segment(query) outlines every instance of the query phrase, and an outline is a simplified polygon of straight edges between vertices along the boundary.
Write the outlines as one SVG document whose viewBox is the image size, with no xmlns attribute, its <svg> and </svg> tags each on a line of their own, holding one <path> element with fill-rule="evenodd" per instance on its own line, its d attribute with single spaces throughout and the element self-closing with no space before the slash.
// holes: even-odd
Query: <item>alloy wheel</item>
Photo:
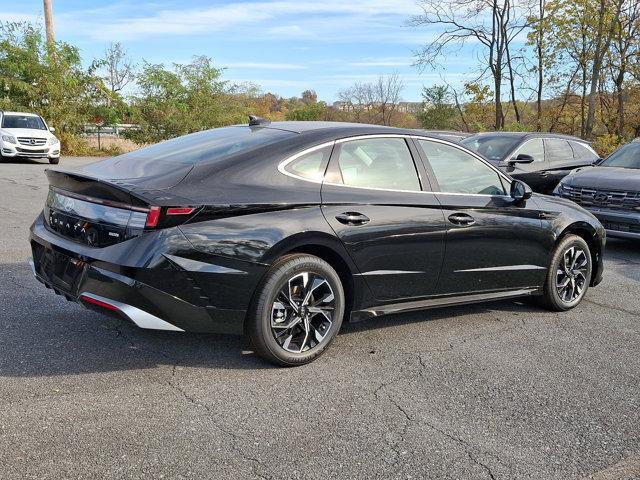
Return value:
<svg viewBox="0 0 640 480">
<path fill-rule="evenodd" d="M 272 334 L 280 347 L 289 352 L 296 353 L 303 353 L 320 345 L 326 338 L 333 324 L 335 308 L 335 296 L 330 284 L 322 275 L 311 272 L 301 272 L 288 279 L 278 293 L 272 305 L 270 322 Z"/>
<path fill-rule="evenodd" d="M 589 263 L 588 254 L 582 249 L 573 245 L 565 251 L 560 260 L 557 270 L 556 287 L 558 295 L 561 301 L 567 304 L 572 303 L 581 296 L 586 286 Z"/>
</svg>

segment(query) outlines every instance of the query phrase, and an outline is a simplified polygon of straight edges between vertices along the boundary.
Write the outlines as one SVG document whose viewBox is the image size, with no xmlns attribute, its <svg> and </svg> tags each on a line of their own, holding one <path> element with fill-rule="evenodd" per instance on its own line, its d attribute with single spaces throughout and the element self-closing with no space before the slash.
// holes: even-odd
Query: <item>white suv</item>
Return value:
<svg viewBox="0 0 640 480">
<path fill-rule="evenodd" d="M 9 158 L 47 158 L 51 164 L 58 164 L 60 155 L 60 142 L 52 133 L 54 129 L 48 127 L 43 118 L 36 114 L 20 112 L 0 112 L 0 157 Z"/>
</svg>

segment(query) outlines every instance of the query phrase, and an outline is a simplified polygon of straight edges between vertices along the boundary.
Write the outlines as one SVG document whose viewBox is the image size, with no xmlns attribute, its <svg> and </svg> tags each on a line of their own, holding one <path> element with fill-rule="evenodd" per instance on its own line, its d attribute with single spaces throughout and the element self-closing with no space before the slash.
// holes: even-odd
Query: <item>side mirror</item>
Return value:
<svg viewBox="0 0 640 480">
<path fill-rule="evenodd" d="M 531 197 L 533 192 L 531 188 L 525 183 L 519 180 L 513 180 L 510 191 L 510 196 L 517 202 L 521 202 L 525 201 Z"/>
<path fill-rule="evenodd" d="M 52 133 L 56 132 L 55 131 L 55 128 L 53 127 L 49 127 L 49 131 Z"/>
<path fill-rule="evenodd" d="M 530 155 L 526 154 L 520 154 L 508 161 L 512 164 L 518 163 L 523 164 L 528 164 L 533 162 L 534 161 L 534 157 Z"/>
</svg>

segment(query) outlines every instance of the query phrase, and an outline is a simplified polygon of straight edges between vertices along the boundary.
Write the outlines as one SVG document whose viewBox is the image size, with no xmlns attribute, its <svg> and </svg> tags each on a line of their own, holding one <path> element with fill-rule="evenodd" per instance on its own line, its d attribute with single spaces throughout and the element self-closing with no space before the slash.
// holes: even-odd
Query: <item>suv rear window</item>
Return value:
<svg viewBox="0 0 640 480">
<path fill-rule="evenodd" d="M 599 157 L 596 153 L 585 145 L 579 142 L 570 142 L 574 153 L 574 158 L 580 160 L 595 160 Z"/>
<path fill-rule="evenodd" d="M 235 154 L 247 152 L 255 149 L 297 135 L 293 132 L 267 128 L 251 128 L 247 126 L 237 126 L 220 128 L 194 133 L 169 140 L 119 156 L 123 160 L 134 160 L 151 159 L 155 161 L 188 164 L 196 164 L 202 162 L 223 159 Z"/>
<path fill-rule="evenodd" d="M 41 118 L 37 116 L 23 115 L 4 115 L 2 119 L 2 128 L 16 128 L 31 129 L 46 130 L 46 126 Z"/>
</svg>

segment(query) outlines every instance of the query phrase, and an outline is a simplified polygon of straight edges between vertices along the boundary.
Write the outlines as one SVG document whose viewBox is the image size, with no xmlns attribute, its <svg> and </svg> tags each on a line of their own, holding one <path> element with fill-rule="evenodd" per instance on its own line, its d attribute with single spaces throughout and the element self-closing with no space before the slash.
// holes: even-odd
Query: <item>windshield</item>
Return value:
<svg viewBox="0 0 640 480">
<path fill-rule="evenodd" d="M 517 137 L 498 135 L 479 135 L 466 138 L 459 142 L 472 150 L 482 155 L 486 158 L 492 161 L 499 161 L 504 160 L 508 153 L 520 142 L 521 138 Z"/>
<path fill-rule="evenodd" d="M 622 147 L 616 151 L 598 166 L 640 169 L 640 142 L 632 142 Z"/>
<path fill-rule="evenodd" d="M 30 129 L 47 130 L 43 120 L 39 116 L 16 115 L 4 115 L 2 121 L 2 128 L 15 128 Z"/>
<path fill-rule="evenodd" d="M 166 141 L 122 155 L 118 159 L 137 160 L 145 160 L 149 159 L 174 163 L 193 164 L 205 161 L 222 159 L 234 154 L 244 152 L 273 143 L 297 134 L 291 132 L 267 128 L 235 127 L 219 128 L 187 135 Z"/>
</svg>

